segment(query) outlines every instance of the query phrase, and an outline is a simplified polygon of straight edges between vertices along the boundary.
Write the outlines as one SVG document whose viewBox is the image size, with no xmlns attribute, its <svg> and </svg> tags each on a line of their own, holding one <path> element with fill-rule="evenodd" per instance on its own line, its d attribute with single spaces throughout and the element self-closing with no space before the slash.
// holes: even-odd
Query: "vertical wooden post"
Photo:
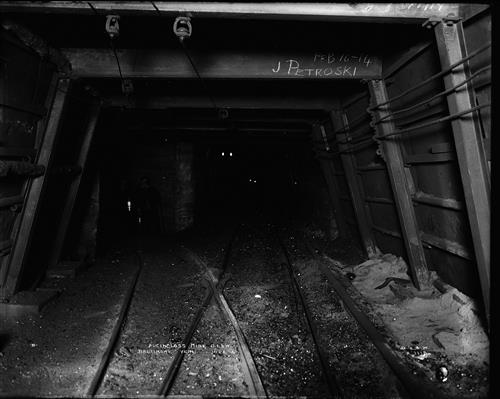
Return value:
<svg viewBox="0 0 500 399">
<path fill-rule="evenodd" d="M 352 155 L 348 153 L 341 153 L 340 157 L 342 162 L 350 194 L 354 209 L 359 231 L 365 252 L 369 258 L 376 257 L 380 252 L 376 245 L 369 222 L 370 218 L 366 211 L 366 210 L 356 175 L 357 171 L 353 162 Z M 331 111 L 330 116 L 334 130 L 344 129 L 344 123 L 341 114 L 337 111 Z M 348 144 L 339 142 L 339 151 L 344 151 L 348 149 Z M 342 134 L 342 141 L 346 141 L 347 133 L 341 133 L 336 135 L 338 137 Z"/>
<path fill-rule="evenodd" d="M 491 190 L 489 172 L 481 140 L 480 131 L 476 114 L 471 113 L 456 119 L 451 122 L 457 156 L 464 192 L 467 211 L 472 237 L 486 315 L 489 323 L 490 307 L 490 259 L 491 243 L 490 239 L 491 213 L 490 194 Z M 436 25 L 435 32 L 442 68 L 447 68 L 467 56 L 462 22 L 445 21 Z M 467 83 L 461 90 L 454 91 L 447 96 L 447 100 L 450 114 L 454 114 L 471 108 L 475 105 L 471 83 Z M 469 75 L 468 62 L 458 66 L 450 73 L 444 76 L 445 89 L 448 89 L 465 80 Z"/>
<path fill-rule="evenodd" d="M 37 163 L 45 166 L 46 170 L 43 175 L 35 178 L 30 186 L 22 212 L 20 225 L 11 252 L 8 272 L 4 287 L 2 287 L 2 296 L 10 296 L 17 292 L 20 284 L 23 270 L 32 237 L 31 237 L 41 197 L 44 191 L 46 179 L 51 162 L 54 145 L 57 136 L 61 126 L 63 112 L 67 101 L 70 84 L 70 80 L 66 78 L 58 80 L 57 91 L 52 105 L 43 141 L 38 156 Z"/>
<path fill-rule="evenodd" d="M 55 238 L 55 242 L 48 266 L 50 268 L 54 267 L 59 262 L 63 247 L 67 231 L 81 182 L 82 176 L 84 172 L 89 150 L 93 138 L 101 107 L 100 103 L 95 103 L 91 105 L 90 116 L 80 149 L 77 164 L 81 169 L 81 173 L 76 176 L 71 183 L 68 191 L 67 198 L 62 214 Z"/>
<path fill-rule="evenodd" d="M 319 161 L 326 181 L 328 190 L 339 232 L 339 236 L 344 238 L 348 236 L 349 230 L 341 207 L 341 203 L 339 195 L 339 187 L 336 180 L 335 168 L 333 160 L 320 159 Z M 313 140 L 321 141 L 326 140 L 326 134 L 322 125 L 313 125 L 312 130 L 312 134 Z M 325 150 L 329 149 L 325 145 Z"/>
<path fill-rule="evenodd" d="M 413 203 L 411 196 L 411 186 L 407 180 L 409 176 L 405 171 L 404 162 L 400 146 L 399 138 L 394 136 L 388 139 L 382 140 L 382 148 L 393 193 L 401 228 L 402 236 L 408 257 L 410 273 L 415 287 L 420 290 L 429 283 L 429 274 L 423 247 L 421 240 Z M 384 80 L 372 80 L 368 82 L 373 106 L 388 101 L 388 96 Z M 376 125 L 378 136 L 382 136 L 395 130 L 394 123 L 386 119 L 385 121 Z M 387 106 L 383 106 L 374 111 L 377 120 L 386 116 L 390 113 Z"/>
</svg>

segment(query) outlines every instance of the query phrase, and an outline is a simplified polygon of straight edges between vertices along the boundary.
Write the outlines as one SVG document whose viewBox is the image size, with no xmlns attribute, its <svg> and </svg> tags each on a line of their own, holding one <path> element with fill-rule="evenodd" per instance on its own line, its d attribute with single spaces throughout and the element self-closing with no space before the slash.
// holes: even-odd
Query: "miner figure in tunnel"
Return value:
<svg viewBox="0 0 500 399">
<path fill-rule="evenodd" d="M 157 234 L 161 232 L 161 211 L 160 207 L 161 201 L 159 191 L 152 186 L 148 177 L 141 177 L 138 189 L 135 191 L 133 201 L 136 215 L 139 225 L 139 232 L 149 234 Z"/>
</svg>

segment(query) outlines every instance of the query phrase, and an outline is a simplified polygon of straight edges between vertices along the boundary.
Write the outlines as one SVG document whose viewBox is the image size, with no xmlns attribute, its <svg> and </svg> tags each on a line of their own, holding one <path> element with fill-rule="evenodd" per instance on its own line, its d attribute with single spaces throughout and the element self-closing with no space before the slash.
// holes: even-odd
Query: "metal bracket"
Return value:
<svg viewBox="0 0 500 399">
<path fill-rule="evenodd" d="M 422 27 L 429 29 L 431 29 L 435 27 L 437 25 L 442 22 L 442 19 L 441 19 L 437 17 L 430 17 L 429 19 L 425 21 L 422 25 Z"/>
<path fill-rule="evenodd" d="M 449 14 L 448 16 L 442 19 L 443 23 L 444 23 L 448 26 L 452 26 L 457 23 L 460 22 L 461 18 L 452 14 Z"/>
<path fill-rule="evenodd" d="M 107 15 L 106 18 L 106 22 L 105 27 L 106 31 L 112 40 L 119 36 L 119 29 L 120 31 L 119 24 L 120 16 L 118 15 Z"/>
<path fill-rule="evenodd" d="M 459 17 L 453 14 L 449 14 L 449 15 L 443 18 L 433 17 L 431 17 L 422 24 L 422 27 L 429 29 L 433 28 L 437 25 L 441 23 L 443 23 L 448 26 L 451 26 L 457 23 L 461 20 L 461 17 Z"/>
</svg>

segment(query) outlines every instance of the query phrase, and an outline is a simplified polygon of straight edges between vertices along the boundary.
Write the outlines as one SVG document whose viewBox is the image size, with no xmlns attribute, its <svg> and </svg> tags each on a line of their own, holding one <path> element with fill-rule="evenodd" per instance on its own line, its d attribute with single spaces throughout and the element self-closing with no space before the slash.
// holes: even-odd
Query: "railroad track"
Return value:
<svg viewBox="0 0 500 399">
<path fill-rule="evenodd" d="M 193 252 L 183 246 L 182 251 L 184 256 L 199 265 L 205 272 L 211 287 L 211 291 L 214 295 L 220 309 L 231 323 L 238 338 L 238 344 L 244 360 L 244 369 L 249 383 L 251 397 L 268 397 L 266 390 L 263 384 L 256 366 L 253 356 L 242 329 L 239 324 L 232 310 L 226 297 L 223 292 L 223 274 L 226 272 L 228 260 L 230 256 L 231 244 L 226 251 L 222 273 L 220 277 L 216 278 L 205 263 Z M 326 354 L 319 342 L 319 335 L 311 314 L 296 278 L 291 261 L 285 246 L 276 233 L 275 238 L 282 252 L 286 267 L 295 298 L 294 299 L 300 303 L 303 310 L 306 321 L 319 358 L 324 378 L 331 398 L 342 398 L 342 392 L 334 375 L 328 365 L 328 359 Z M 164 389 L 160 394 L 164 395 L 168 393 L 168 389 Z M 195 321 L 192 327 L 195 328 L 198 322 Z M 296 311 L 299 312 L 297 305 Z"/>
<path fill-rule="evenodd" d="M 232 236 L 225 250 L 223 264 L 219 275 L 215 274 L 197 254 L 184 246 L 179 246 L 178 251 L 182 257 L 198 267 L 203 272 L 205 295 L 192 320 L 182 342 L 168 368 L 157 392 L 157 396 L 164 397 L 169 396 L 184 358 L 185 349 L 189 348 L 194 335 L 210 303 L 214 300 L 220 312 L 231 325 L 237 339 L 237 344 L 241 357 L 241 367 L 250 397 L 263 398 L 268 397 L 268 392 L 255 362 L 251 347 L 224 291 L 225 278 L 237 231 Z M 329 397 L 340 398 L 344 396 L 343 391 L 329 362 L 327 352 L 322 346 L 320 334 L 301 288 L 297 272 L 294 267 L 286 246 L 275 228 L 270 234 L 270 241 L 274 240 L 283 260 L 281 264 L 289 278 L 289 283 L 293 291 L 293 298 L 296 303 L 295 310 L 297 317 L 302 318 L 307 326 L 309 336 L 313 342 L 322 376 L 328 390 Z M 335 291 L 354 318 L 367 333 L 370 339 L 379 350 L 387 363 L 411 396 L 425 394 L 425 397 L 441 397 L 438 393 L 423 386 L 418 386 L 404 370 L 402 363 L 393 356 L 376 331 L 369 323 L 366 316 L 359 311 L 335 277 L 320 265 L 321 269 L 327 277 Z M 132 278 L 122 304 L 120 312 L 109 341 L 87 393 L 90 398 L 97 394 L 105 376 L 127 318 L 127 314 L 143 267 L 142 254 L 139 250 L 137 254 L 138 266 Z M 308 247 L 312 257 L 318 257 Z"/>
</svg>

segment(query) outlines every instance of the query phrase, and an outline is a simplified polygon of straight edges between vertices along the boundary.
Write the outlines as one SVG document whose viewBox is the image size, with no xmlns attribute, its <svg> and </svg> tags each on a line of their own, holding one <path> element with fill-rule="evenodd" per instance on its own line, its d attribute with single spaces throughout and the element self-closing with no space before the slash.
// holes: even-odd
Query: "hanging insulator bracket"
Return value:
<svg viewBox="0 0 500 399">
<path fill-rule="evenodd" d="M 120 16 L 118 15 L 107 15 L 105 28 L 107 32 L 111 39 L 114 39 L 118 37 L 120 28 L 119 27 L 119 22 Z"/>
<path fill-rule="evenodd" d="M 190 17 L 180 16 L 179 15 L 174 22 L 173 26 L 173 30 L 174 34 L 178 37 L 181 42 L 186 38 L 190 37 L 192 33 L 192 28 L 191 21 Z"/>
</svg>

